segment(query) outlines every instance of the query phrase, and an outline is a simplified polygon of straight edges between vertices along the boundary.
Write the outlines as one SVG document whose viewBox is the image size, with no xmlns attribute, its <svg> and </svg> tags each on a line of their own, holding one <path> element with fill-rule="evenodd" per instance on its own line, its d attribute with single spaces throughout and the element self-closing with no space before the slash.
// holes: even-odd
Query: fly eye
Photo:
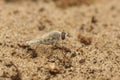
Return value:
<svg viewBox="0 0 120 80">
<path fill-rule="evenodd" d="M 64 32 L 62 32 L 61 37 L 62 40 L 66 39 L 65 38 L 66 33 Z"/>
</svg>

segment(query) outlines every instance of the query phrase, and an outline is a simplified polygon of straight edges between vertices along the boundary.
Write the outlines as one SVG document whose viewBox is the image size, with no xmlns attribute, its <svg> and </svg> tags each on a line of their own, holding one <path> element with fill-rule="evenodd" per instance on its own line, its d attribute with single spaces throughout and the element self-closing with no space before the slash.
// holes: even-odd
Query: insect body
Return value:
<svg viewBox="0 0 120 80">
<path fill-rule="evenodd" d="M 42 36 L 41 37 L 39 40 L 35 40 L 27 41 L 26 43 L 29 45 L 37 43 L 48 45 L 56 45 L 58 41 L 66 39 L 67 35 L 65 32 L 56 31 L 52 31 L 48 33 L 47 33 Z"/>
</svg>

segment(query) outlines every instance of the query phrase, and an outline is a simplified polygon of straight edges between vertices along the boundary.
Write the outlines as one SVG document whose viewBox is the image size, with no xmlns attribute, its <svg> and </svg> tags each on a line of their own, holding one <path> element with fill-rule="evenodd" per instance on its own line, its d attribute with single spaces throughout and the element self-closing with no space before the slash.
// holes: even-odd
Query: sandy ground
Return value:
<svg viewBox="0 0 120 80">
<path fill-rule="evenodd" d="M 55 0 L 0 0 L 0 80 L 120 80 L 120 0 L 107 0 L 102 2 L 97 0 L 95 3 L 91 2 L 87 2 L 83 0 Z M 70 37 L 63 41 L 59 41 L 60 47 L 55 47 L 51 45 L 36 44 L 30 45 L 31 46 L 26 45 L 26 41 L 31 40 L 38 39 L 43 34 L 53 30 L 64 31 L 68 33 Z"/>
</svg>

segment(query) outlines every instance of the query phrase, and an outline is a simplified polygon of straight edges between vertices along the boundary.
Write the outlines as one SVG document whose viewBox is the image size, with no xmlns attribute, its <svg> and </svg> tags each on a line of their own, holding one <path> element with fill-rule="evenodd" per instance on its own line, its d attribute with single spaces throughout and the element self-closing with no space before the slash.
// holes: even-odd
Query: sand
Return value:
<svg viewBox="0 0 120 80">
<path fill-rule="evenodd" d="M 79 0 L 40 0 L 0 0 L 0 80 L 120 80 L 120 0 L 111 0 L 95 1 Z M 69 38 L 65 40 L 61 41 L 58 43 L 60 46 L 47 45 L 41 44 L 26 45 L 26 41 L 40 39 L 41 36 L 53 30 L 61 31 L 65 31 L 69 34 Z"/>
</svg>

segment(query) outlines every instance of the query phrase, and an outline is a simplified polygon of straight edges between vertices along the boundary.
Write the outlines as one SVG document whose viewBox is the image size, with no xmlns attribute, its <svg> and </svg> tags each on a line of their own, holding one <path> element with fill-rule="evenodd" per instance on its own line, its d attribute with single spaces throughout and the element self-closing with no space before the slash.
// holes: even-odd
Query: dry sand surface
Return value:
<svg viewBox="0 0 120 80">
<path fill-rule="evenodd" d="M 120 0 L 102 0 L 104 1 L 96 0 L 95 2 L 92 0 L 91 1 L 85 0 L 0 0 L 0 80 L 120 80 Z M 69 36 L 66 40 L 60 41 L 58 46 L 39 44 L 26 45 L 26 41 L 31 40 L 39 39 L 42 35 L 49 32 L 54 30 L 67 32 Z"/>
</svg>

